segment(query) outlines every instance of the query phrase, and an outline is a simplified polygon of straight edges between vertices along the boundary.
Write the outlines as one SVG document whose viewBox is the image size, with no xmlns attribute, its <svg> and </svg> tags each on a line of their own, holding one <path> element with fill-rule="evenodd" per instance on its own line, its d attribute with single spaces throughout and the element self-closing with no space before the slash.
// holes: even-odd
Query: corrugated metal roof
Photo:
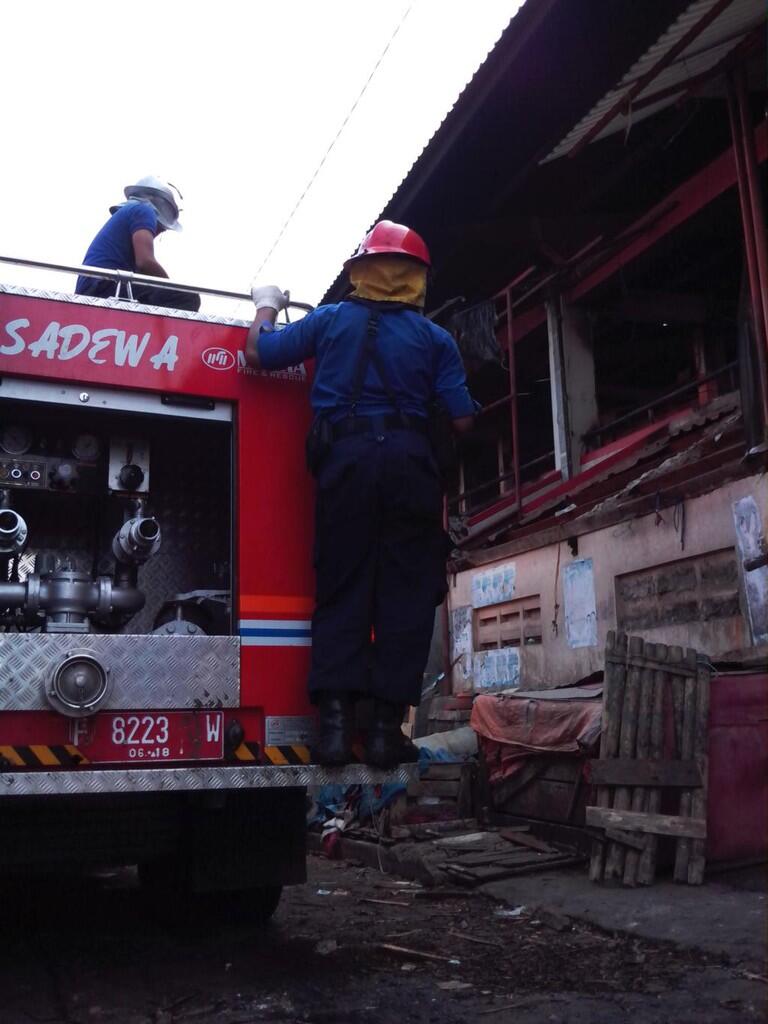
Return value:
<svg viewBox="0 0 768 1024">
<path fill-rule="evenodd" d="M 481 57 L 473 73 L 461 89 L 453 103 L 445 112 L 435 128 L 385 202 L 378 216 L 373 219 L 365 230 L 360 230 L 360 237 L 381 219 L 383 215 L 404 184 L 408 179 L 419 162 L 430 149 L 444 125 L 461 105 L 466 95 L 471 88 L 476 75 L 486 62 L 519 14 L 529 0 L 522 0 L 509 21 L 500 31 L 498 35 L 490 42 L 486 51 Z M 327 297 L 335 285 L 343 278 L 344 272 L 340 271 L 329 286 L 321 300 L 321 304 L 327 301 Z M 351 256 L 355 250 L 350 251 Z"/>
<path fill-rule="evenodd" d="M 625 129 L 674 103 L 690 80 L 714 67 L 755 28 L 767 20 L 766 0 L 733 0 L 683 51 L 633 98 L 634 103 L 663 91 L 679 89 L 655 103 L 625 115 L 619 112 L 595 138 L 600 139 Z M 650 72 L 656 63 L 712 9 L 718 0 L 695 0 L 672 24 L 629 70 L 616 87 L 606 94 L 541 163 L 566 155 L 580 142 L 611 108 L 625 96 L 634 83 Z"/>
</svg>

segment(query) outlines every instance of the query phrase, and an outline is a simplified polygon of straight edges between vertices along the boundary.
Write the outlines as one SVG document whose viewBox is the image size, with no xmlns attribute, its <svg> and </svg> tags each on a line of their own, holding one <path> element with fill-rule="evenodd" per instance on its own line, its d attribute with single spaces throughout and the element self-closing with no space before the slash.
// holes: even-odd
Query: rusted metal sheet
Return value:
<svg viewBox="0 0 768 1024">
<path fill-rule="evenodd" d="M 709 771 L 707 859 L 711 861 L 736 861 L 765 857 L 768 852 L 768 818 L 764 812 L 768 802 L 768 717 L 766 713 L 766 695 L 768 691 L 768 668 L 752 673 L 715 676 L 712 680 L 708 747 Z M 768 650 L 764 659 L 768 667 Z"/>
</svg>

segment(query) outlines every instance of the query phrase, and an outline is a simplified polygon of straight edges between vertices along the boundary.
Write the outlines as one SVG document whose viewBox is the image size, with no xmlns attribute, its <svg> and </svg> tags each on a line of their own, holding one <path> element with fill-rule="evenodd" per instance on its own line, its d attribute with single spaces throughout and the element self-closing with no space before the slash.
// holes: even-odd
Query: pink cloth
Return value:
<svg viewBox="0 0 768 1024">
<path fill-rule="evenodd" d="M 556 754 L 585 755 L 598 738 L 601 724 L 602 700 L 555 700 L 523 698 L 506 695 L 479 695 L 473 705 L 470 725 L 479 735 L 489 772 L 489 780 L 492 784 L 518 771 L 529 757 Z"/>
</svg>

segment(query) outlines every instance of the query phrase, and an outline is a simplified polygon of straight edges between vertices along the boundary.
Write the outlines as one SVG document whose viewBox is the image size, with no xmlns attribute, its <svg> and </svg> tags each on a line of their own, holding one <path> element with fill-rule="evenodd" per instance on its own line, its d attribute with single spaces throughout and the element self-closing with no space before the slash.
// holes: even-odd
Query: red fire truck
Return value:
<svg viewBox="0 0 768 1024">
<path fill-rule="evenodd" d="M 273 913 L 283 885 L 305 880 L 305 787 L 331 780 L 343 783 L 372 781 L 373 774 L 359 765 L 329 773 L 308 763 L 313 719 L 306 693 L 312 602 L 311 483 L 303 468 L 303 443 L 309 416 L 307 373 L 302 365 L 280 373 L 255 372 L 244 361 L 246 322 L 139 305 L 131 301 L 90 298 L 0 284 L 0 836 L 0 867 L 102 863 L 138 864 L 141 880 L 188 890 L 238 891 L 238 903 L 259 918 Z M 91 271 L 114 281 L 163 282 L 111 271 Z M 84 269 L 4 259 L 30 267 L 79 273 Z"/>
</svg>

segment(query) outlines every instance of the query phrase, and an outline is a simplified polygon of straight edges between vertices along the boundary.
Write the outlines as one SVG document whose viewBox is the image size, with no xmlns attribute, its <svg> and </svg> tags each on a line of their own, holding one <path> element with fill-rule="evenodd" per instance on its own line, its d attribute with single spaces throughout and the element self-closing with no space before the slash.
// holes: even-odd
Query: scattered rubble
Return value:
<svg viewBox="0 0 768 1024">
<path fill-rule="evenodd" d="M 215 918 L 211 909 L 192 927 L 175 921 L 172 904 L 159 927 L 144 894 L 133 883 L 109 888 L 100 880 L 1 893 L 7 924 L 18 940 L 7 947 L 0 969 L 0 984 L 4 993 L 3 1024 L 29 1024 L 29 1020 L 65 1021 L 69 1024 L 409 1024 L 462 1024 L 477 1017 L 506 1024 L 548 1024 L 555 1006 L 562 1021 L 633 1021 L 637 1024 L 658 1024 L 662 1020 L 705 1020 L 710 1024 L 761 1023 L 768 990 L 761 969 L 675 945 L 602 930 L 542 906 L 499 906 L 479 889 L 453 887 L 440 891 L 341 862 L 310 856 L 308 885 L 286 891 L 273 923 L 262 930 L 233 923 L 224 903 Z"/>
</svg>

